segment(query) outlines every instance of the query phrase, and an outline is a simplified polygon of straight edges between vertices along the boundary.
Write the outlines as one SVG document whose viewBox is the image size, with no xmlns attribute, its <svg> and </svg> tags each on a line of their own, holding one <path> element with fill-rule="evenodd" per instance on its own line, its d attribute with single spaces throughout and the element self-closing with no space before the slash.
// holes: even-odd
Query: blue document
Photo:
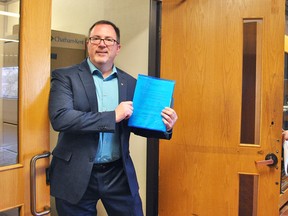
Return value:
<svg viewBox="0 0 288 216">
<path fill-rule="evenodd" d="M 133 106 L 134 108 L 133 113 L 128 122 L 128 125 L 132 127 L 141 128 L 158 131 L 166 132 L 166 127 L 162 120 L 161 111 L 166 107 L 170 107 L 172 104 L 175 81 L 171 80 L 162 79 L 158 78 L 139 74 L 137 81 L 134 95 L 133 100 Z"/>
</svg>

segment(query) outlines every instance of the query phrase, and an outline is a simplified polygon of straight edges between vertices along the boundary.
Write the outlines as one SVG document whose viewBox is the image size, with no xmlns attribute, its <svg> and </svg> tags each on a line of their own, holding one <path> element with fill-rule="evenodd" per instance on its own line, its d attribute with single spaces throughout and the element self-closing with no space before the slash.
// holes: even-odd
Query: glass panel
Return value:
<svg viewBox="0 0 288 216">
<path fill-rule="evenodd" d="M 1 54 L 0 63 L 0 124 L 0 166 L 8 165 L 18 163 L 18 133 L 17 135 L 18 127 L 18 61 L 19 39 L 19 21 L 20 1 L 10 0 L 0 2 L 0 23 L 1 27 L 0 36 L 0 50 Z"/>
<path fill-rule="evenodd" d="M 258 190 L 258 175 L 240 174 L 239 177 L 239 211 L 238 215 L 241 216 L 256 216 L 257 214 L 257 210 Z"/>
<path fill-rule="evenodd" d="M 244 19 L 243 24 L 243 54 L 242 77 L 242 103 L 241 126 L 241 138 L 240 143 L 245 144 L 259 144 L 260 134 L 260 107 L 261 73 L 261 34 L 262 20 L 258 19 L 248 20 Z"/>
<path fill-rule="evenodd" d="M 0 212 L 0 216 L 19 216 L 20 214 L 19 213 L 20 209 L 19 208 L 15 208 L 15 209 L 8 210 L 3 212 Z"/>
</svg>

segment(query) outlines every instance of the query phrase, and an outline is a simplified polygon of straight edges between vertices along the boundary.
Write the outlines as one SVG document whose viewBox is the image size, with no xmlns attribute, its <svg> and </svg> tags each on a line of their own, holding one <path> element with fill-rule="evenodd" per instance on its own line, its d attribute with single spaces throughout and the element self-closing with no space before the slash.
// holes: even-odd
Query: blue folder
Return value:
<svg viewBox="0 0 288 216">
<path fill-rule="evenodd" d="M 128 125 L 131 127 L 147 129 L 151 130 L 160 131 L 166 132 L 166 127 L 162 120 L 161 111 L 166 107 L 170 107 L 172 106 L 175 81 L 171 80 L 163 79 L 139 74 L 136 85 L 133 100 L 133 108 L 134 108 L 132 116 L 129 118 Z"/>
</svg>

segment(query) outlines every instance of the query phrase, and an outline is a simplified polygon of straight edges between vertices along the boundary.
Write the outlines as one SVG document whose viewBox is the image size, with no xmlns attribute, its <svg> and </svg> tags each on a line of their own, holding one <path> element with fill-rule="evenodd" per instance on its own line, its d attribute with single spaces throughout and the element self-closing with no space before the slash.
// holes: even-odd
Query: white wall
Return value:
<svg viewBox="0 0 288 216">
<path fill-rule="evenodd" d="M 101 19 L 106 19 L 115 23 L 120 29 L 122 46 L 121 51 L 116 60 L 115 65 L 129 73 L 136 78 L 139 73 L 144 74 L 148 74 L 148 51 L 149 17 L 149 0 L 123 0 L 119 1 L 111 0 L 87 0 L 83 1 L 65 0 L 52 0 L 52 29 L 57 30 L 87 35 L 88 30 L 93 23 Z M 140 189 L 140 194 L 142 199 L 144 214 L 146 207 L 146 138 L 139 137 L 132 135 L 131 137 L 130 146 L 131 154 L 136 168 Z M 98 207 L 98 216 L 103 216 L 107 215 L 101 204 Z M 52 141 L 56 139 L 56 137 L 52 137 Z"/>
</svg>

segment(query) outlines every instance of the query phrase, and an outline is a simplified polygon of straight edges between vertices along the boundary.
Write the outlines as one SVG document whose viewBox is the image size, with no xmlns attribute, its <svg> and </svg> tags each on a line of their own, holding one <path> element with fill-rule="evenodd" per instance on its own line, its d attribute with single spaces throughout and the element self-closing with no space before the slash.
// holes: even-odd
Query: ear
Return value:
<svg viewBox="0 0 288 216">
<path fill-rule="evenodd" d="M 117 56 L 118 54 L 119 53 L 121 48 L 121 44 L 117 44 Z"/>
</svg>

